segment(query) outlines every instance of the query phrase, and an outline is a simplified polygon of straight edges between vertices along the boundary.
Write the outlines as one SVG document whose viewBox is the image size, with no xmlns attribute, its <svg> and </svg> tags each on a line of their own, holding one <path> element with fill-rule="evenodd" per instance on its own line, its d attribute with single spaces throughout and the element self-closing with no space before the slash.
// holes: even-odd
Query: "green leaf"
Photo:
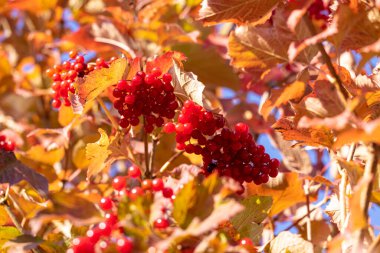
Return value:
<svg viewBox="0 0 380 253">
<path fill-rule="evenodd" d="M 245 208 L 243 212 L 241 212 L 232 218 L 231 222 L 243 237 L 249 237 L 253 236 L 254 232 L 252 229 L 254 226 L 262 222 L 268 215 L 269 210 L 272 205 L 272 197 L 268 196 L 251 196 L 244 199 L 241 203 Z"/>
<path fill-rule="evenodd" d="M 0 247 L 2 247 L 6 242 L 15 238 L 21 234 L 15 227 L 11 226 L 0 226 Z"/>
<path fill-rule="evenodd" d="M 189 58 L 184 63 L 184 68 L 196 74 L 201 82 L 202 82 L 208 87 L 214 88 L 219 86 L 223 86 L 228 87 L 232 89 L 239 89 L 239 80 L 237 76 L 234 72 L 232 68 L 226 64 L 226 60 L 222 58 L 218 52 L 213 48 L 205 48 L 201 45 L 188 43 L 184 43 L 182 44 L 173 45 L 172 49 L 183 53 Z"/>
</svg>

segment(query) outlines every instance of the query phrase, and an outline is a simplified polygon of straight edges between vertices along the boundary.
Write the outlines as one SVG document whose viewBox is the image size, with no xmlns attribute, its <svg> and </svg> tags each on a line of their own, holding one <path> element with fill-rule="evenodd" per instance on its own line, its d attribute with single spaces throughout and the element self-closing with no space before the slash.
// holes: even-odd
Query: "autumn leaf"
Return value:
<svg viewBox="0 0 380 253">
<path fill-rule="evenodd" d="M 200 81 L 204 83 L 208 87 L 213 88 L 221 86 L 224 86 L 235 90 L 239 88 L 239 80 L 236 74 L 234 73 L 232 68 L 226 64 L 226 62 L 215 49 L 210 47 L 208 48 L 198 44 L 192 43 L 183 43 L 172 46 L 172 49 L 183 53 L 187 56 L 187 60 L 183 64 L 185 69 L 192 72 L 197 75 Z"/>
<path fill-rule="evenodd" d="M 322 146 L 331 147 L 333 144 L 333 135 L 330 131 L 324 127 L 316 128 L 301 128 L 297 127 L 294 121 L 294 118 L 290 117 L 283 117 L 276 122 L 272 127 L 277 131 L 281 133 L 284 139 L 290 141 L 297 141 L 303 145 L 318 146 Z"/>
<path fill-rule="evenodd" d="M 241 237 L 247 237 L 252 238 L 256 224 L 260 224 L 268 215 L 270 209 L 272 205 L 272 198 L 263 196 L 250 196 L 242 200 L 240 204 L 244 205 L 244 210 L 236 215 L 230 220 L 234 227 L 240 234 Z"/>
<path fill-rule="evenodd" d="M 296 100 L 302 98 L 302 97 L 305 93 L 306 89 L 306 84 L 302 82 L 298 81 L 295 82 L 284 87 L 279 89 L 272 89 L 270 95 L 266 101 L 265 99 L 265 101 L 261 107 L 259 113 L 267 120 L 270 113 L 275 107 L 279 107 L 294 99 Z"/>
<path fill-rule="evenodd" d="M 297 253 L 312 253 L 314 252 L 314 248 L 312 243 L 303 239 L 300 235 L 294 234 L 288 231 L 285 231 L 281 232 L 272 240 L 265 246 L 264 251 L 266 253 L 288 252 Z"/>
<path fill-rule="evenodd" d="M 185 60 L 186 60 L 186 56 L 183 53 L 171 51 L 164 54 L 154 58 L 150 60 L 146 63 L 146 67 L 145 72 L 150 73 L 154 67 L 159 67 L 163 74 L 164 73 L 168 72 L 173 68 L 174 62 L 178 62 L 179 63 Z"/>
<path fill-rule="evenodd" d="M 36 172 L 30 168 L 18 161 L 13 153 L 0 149 L 0 183 L 7 183 L 11 185 L 16 184 L 22 180 L 26 181 L 37 190 L 41 195 L 47 195 L 48 191 L 48 182 L 46 178 L 42 175 Z"/>
<path fill-rule="evenodd" d="M 190 99 L 196 103 L 200 105 L 204 106 L 203 94 L 204 88 L 205 90 L 205 85 L 198 80 L 196 75 L 191 72 L 183 72 L 178 63 L 173 61 L 173 67 L 169 71 L 173 78 L 173 83 L 175 90 L 176 95 L 180 97 L 184 100 Z"/>
<path fill-rule="evenodd" d="M 247 195 L 250 196 L 254 195 L 261 196 L 269 196 L 273 198 L 273 203 L 268 216 L 274 217 L 273 216 L 294 205 L 301 202 L 304 202 L 306 199 L 303 191 L 302 180 L 299 178 L 297 173 L 283 173 L 275 179 L 272 179 L 272 184 L 276 185 L 276 187 L 271 187 L 271 180 L 268 184 L 260 185 L 256 185 L 252 183 L 247 184 Z"/>
<path fill-rule="evenodd" d="M 92 72 L 83 78 L 77 81 L 78 87 L 78 93 L 81 103 L 85 105 L 87 103 L 93 100 L 97 97 L 106 89 L 111 86 L 116 84 L 122 78 L 124 74 L 127 70 L 127 60 L 124 58 L 120 58 L 111 64 L 109 68 L 103 68 Z"/>
<path fill-rule="evenodd" d="M 4 243 L 15 238 L 21 234 L 21 233 L 16 227 L 12 226 L 0 226 L 0 247 L 3 247 Z"/>
<path fill-rule="evenodd" d="M 202 7 L 199 14 L 201 20 L 207 25 L 214 25 L 223 22 L 233 22 L 239 24 L 250 23 L 259 24 L 263 23 L 269 19 L 274 8 L 279 4 L 280 0 L 211 0 L 204 0 L 202 3 Z"/>
<path fill-rule="evenodd" d="M 86 157 L 90 162 L 88 168 L 87 174 L 87 178 L 89 178 L 94 175 L 98 174 L 100 172 L 104 169 L 109 167 L 112 164 L 106 162 L 111 152 L 108 148 L 110 144 L 110 142 L 109 138 L 107 134 L 103 129 L 99 129 L 100 136 L 99 140 L 94 143 L 90 143 L 86 145 Z"/>
<path fill-rule="evenodd" d="M 26 153 L 26 157 L 34 161 L 50 165 L 54 165 L 55 163 L 60 161 L 64 156 L 65 152 L 63 147 L 59 147 L 55 149 L 47 150 L 42 146 L 40 145 L 35 145 L 30 148 Z"/>
</svg>

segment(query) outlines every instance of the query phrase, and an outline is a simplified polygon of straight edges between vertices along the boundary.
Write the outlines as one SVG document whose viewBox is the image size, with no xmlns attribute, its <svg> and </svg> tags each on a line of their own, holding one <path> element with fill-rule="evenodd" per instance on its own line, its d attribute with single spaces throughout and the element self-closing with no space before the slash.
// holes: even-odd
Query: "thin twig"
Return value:
<svg viewBox="0 0 380 253">
<path fill-rule="evenodd" d="M 340 77 L 337 73 L 333 65 L 330 57 L 327 53 L 322 43 L 318 42 L 316 45 L 322 56 L 330 72 L 333 76 L 335 78 L 336 82 L 338 85 L 338 90 L 341 92 L 345 99 L 349 98 L 350 95 L 343 85 L 342 81 Z M 303 19 L 308 29 L 312 35 L 316 35 L 318 33 L 317 32 L 313 24 L 308 16 L 309 15 L 305 15 L 304 14 Z"/>
<path fill-rule="evenodd" d="M 148 133 L 145 131 L 146 121 L 145 117 L 143 117 L 143 126 L 144 130 L 143 130 L 144 148 L 145 166 L 145 177 L 147 178 L 151 178 L 151 173 L 149 167 L 149 158 L 148 141 Z"/>
<path fill-rule="evenodd" d="M 154 162 L 155 156 L 157 145 L 159 141 L 159 137 L 158 139 L 156 136 L 152 138 L 152 149 L 150 157 L 150 166 L 149 166 L 152 172 L 151 174 L 153 173 L 154 167 Z M 149 175 L 150 177 L 153 175 Z"/>
<path fill-rule="evenodd" d="M 374 175 L 376 174 L 378 159 L 380 152 L 380 148 L 377 144 L 371 143 L 368 148 L 368 153 L 370 154 L 366 162 L 364 170 L 363 178 L 371 178 L 371 180 L 368 184 L 364 186 L 363 194 L 360 199 L 361 201 L 360 206 L 362 214 L 367 221 L 369 216 L 368 212 L 370 200 L 372 195 L 372 191 L 374 182 Z M 363 241 L 365 232 L 368 229 L 360 229 L 359 233 L 354 245 L 353 249 L 360 249 Z"/>
<path fill-rule="evenodd" d="M 10 207 L 6 200 L 3 204 L 3 206 L 5 210 L 15 226 L 19 231 L 20 233 L 24 234 L 24 232 L 23 228 L 10 208 Z"/>
<path fill-rule="evenodd" d="M 368 252 L 371 253 L 379 252 L 380 246 L 380 235 L 378 235 L 374 241 L 372 243 L 369 248 Z"/>
<path fill-rule="evenodd" d="M 97 100 L 100 106 L 101 106 L 105 113 L 108 119 L 110 120 L 113 127 L 114 128 L 117 130 L 118 128 L 118 124 L 114 117 L 113 117 L 111 113 L 107 108 L 102 99 L 98 97 Z"/>
<path fill-rule="evenodd" d="M 290 230 L 292 228 L 297 225 L 304 219 L 309 215 L 315 211 L 319 208 L 324 204 L 327 202 L 328 198 L 329 197 L 325 197 L 323 200 L 316 205 L 315 206 L 313 209 L 310 209 L 310 212 L 306 213 L 306 214 L 295 221 L 289 226 L 282 231 L 285 231 Z M 325 190 L 328 191 L 328 189 Z"/>
<path fill-rule="evenodd" d="M 175 160 L 184 153 L 184 150 L 181 151 L 176 153 L 171 157 L 169 159 L 160 169 L 159 172 L 161 174 L 166 171 L 166 170 L 173 161 Z"/>
<path fill-rule="evenodd" d="M 310 184 L 309 180 L 305 180 L 304 190 L 306 198 L 306 202 L 307 212 L 306 221 L 307 239 L 309 241 L 311 241 L 312 237 L 311 232 L 311 226 L 310 209 L 310 191 L 309 186 L 310 188 Z"/>
<path fill-rule="evenodd" d="M 136 56 L 135 52 L 127 45 L 118 41 L 112 39 L 100 37 L 94 38 L 95 42 L 98 42 L 112 45 L 118 47 L 123 50 L 127 52 L 132 58 L 135 58 Z"/>
</svg>

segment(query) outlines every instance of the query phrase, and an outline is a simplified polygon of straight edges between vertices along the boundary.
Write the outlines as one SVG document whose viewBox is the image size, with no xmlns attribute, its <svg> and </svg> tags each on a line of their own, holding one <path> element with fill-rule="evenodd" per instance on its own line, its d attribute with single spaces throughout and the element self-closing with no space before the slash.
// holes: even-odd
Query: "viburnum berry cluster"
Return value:
<svg viewBox="0 0 380 253">
<path fill-rule="evenodd" d="M 130 125 L 137 126 L 140 122 L 139 116 L 143 115 L 144 125 L 145 132 L 150 133 L 154 130 L 154 126 L 161 127 L 164 123 L 164 118 L 171 119 L 175 116 L 175 111 L 178 107 L 178 103 L 175 96 L 173 86 L 171 85 L 172 77 L 169 73 L 162 74 L 161 70 L 158 68 L 153 68 L 151 72 L 147 74 L 142 71 L 137 72 L 135 76 L 130 80 L 120 80 L 113 92 L 113 96 L 118 99 L 114 101 L 114 107 L 117 109 L 121 116 L 119 123 L 122 128 L 126 128 Z"/>
<path fill-rule="evenodd" d="M 276 159 L 271 159 L 269 154 L 265 153 L 265 148 L 261 145 L 256 144 L 246 124 L 241 123 L 235 124 L 235 130 L 233 131 L 224 126 L 225 120 L 222 115 L 216 115 L 191 101 L 189 100 L 185 102 L 176 124 L 169 122 L 165 124 L 164 129 L 165 133 L 176 133 L 177 149 L 184 150 L 188 153 L 202 155 L 203 161 L 203 170 L 205 174 L 209 174 L 216 170 L 220 175 L 231 177 L 240 182 L 253 182 L 256 184 L 268 183 L 269 177 L 276 177 L 278 173 L 279 161 Z"/>
<path fill-rule="evenodd" d="M 79 237 L 74 239 L 68 253 L 80 253 L 109 252 L 128 253 L 132 252 L 135 246 L 134 239 L 126 234 L 118 216 L 118 211 L 124 207 L 119 202 L 126 201 L 137 201 L 139 198 L 152 201 L 155 194 L 160 194 L 171 202 L 175 197 L 173 189 L 169 187 L 165 187 L 164 181 L 160 178 L 142 180 L 140 167 L 133 165 L 128 168 L 128 172 L 127 176 L 117 176 L 113 179 L 112 184 L 114 191 L 113 195 L 101 198 L 98 206 L 104 213 L 104 221 L 94 225 L 87 231 L 85 236 Z M 170 222 L 167 211 L 168 207 L 161 208 L 162 216 L 153 221 L 152 227 L 158 231 L 164 230 L 170 226 Z"/>
<path fill-rule="evenodd" d="M 14 151 L 15 147 L 15 142 L 11 141 L 13 140 L 6 139 L 8 138 L 4 135 L 0 135 L 0 149 L 2 149 L 9 152 Z"/>
<path fill-rule="evenodd" d="M 63 63 L 55 65 L 46 71 L 46 74 L 54 81 L 51 87 L 51 93 L 53 97 L 52 104 L 53 108 L 60 108 L 62 104 L 62 100 L 65 106 L 70 106 L 71 104 L 69 97 L 69 92 L 75 93 L 74 83 L 77 77 L 83 77 L 88 74 L 92 71 L 98 69 L 104 68 L 108 68 L 110 63 L 116 59 L 115 57 L 111 58 L 107 63 L 103 58 L 97 58 L 95 63 L 85 63 L 84 55 L 80 55 L 75 51 L 71 51 L 69 54 L 70 60 L 62 62 Z"/>
</svg>

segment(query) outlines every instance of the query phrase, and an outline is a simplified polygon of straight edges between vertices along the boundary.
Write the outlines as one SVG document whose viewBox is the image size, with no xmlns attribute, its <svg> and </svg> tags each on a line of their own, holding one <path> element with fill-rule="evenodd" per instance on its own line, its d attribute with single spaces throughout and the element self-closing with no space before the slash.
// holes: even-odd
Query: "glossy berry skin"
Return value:
<svg viewBox="0 0 380 253">
<path fill-rule="evenodd" d="M 135 187 L 130 191 L 129 196 L 132 200 L 134 200 L 143 195 L 144 193 L 144 192 L 141 187 Z"/>
<path fill-rule="evenodd" d="M 100 238 L 102 235 L 102 231 L 98 227 L 94 227 L 96 228 L 89 229 L 86 233 L 87 238 L 89 238 L 91 242 L 95 244 L 96 243 L 100 240 Z"/>
<path fill-rule="evenodd" d="M 125 189 L 126 183 L 126 177 L 122 176 L 118 176 L 113 179 L 112 184 L 113 189 L 116 189 L 114 190 L 119 191 L 123 189 L 124 187 Z"/>
<path fill-rule="evenodd" d="M 250 238 L 244 238 L 239 241 L 239 245 L 244 247 L 247 246 L 253 246 L 253 244 Z"/>
<path fill-rule="evenodd" d="M 117 225 L 118 219 L 118 218 L 116 214 L 111 213 L 107 213 L 105 216 L 105 223 L 111 227 L 113 227 L 116 223 Z"/>
<path fill-rule="evenodd" d="M 86 237 L 82 237 L 78 238 L 75 238 L 72 243 L 72 247 L 66 252 L 73 253 L 82 253 L 84 252 L 89 253 L 93 253 L 95 252 L 94 245 L 95 247 L 94 243 L 88 238 Z"/>
<path fill-rule="evenodd" d="M 164 184 L 162 180 L 163 179 L 157 178 L 155 179 L 153 179 L 152 182 L 152 190 L 157 192 L 158 191 L 162 191 L 164 188 Z"/>
<path fill-rule="evenodd" d="M 162 190 L 162 193 L 165 198 L 170 198 L 172 197 L 174 193 L 172 189 L 168 187 L 164 187 Z"/>
<path fill-rule="evenodd" d="M 128 176 L 134 178 L 139 178 L 141 176 L 141 172 L 140 168 L 136 165 L 133 165 L 129 167 L 128 172 Z"/>
<path fill-rule="evenodd" d="M 176 131 L 176 127 L 174 123 L 170 122 L 169 122 L 165 124 L 163 130 L 165 133 L 172 133 Z"/>
<path fill-rule="evenodd" d="M 164 218 L 159 218 L 155 220 L 153 226 L 155 227 L 153 228 L 160 229 L 166 229 L 170 225 L 168 220 Z"/>
<path fill-rule="evenodd" d="M 99 206 L 103 211 L 107 211 L 111 209 L 112 209 L 113 203 L 113 202 L 110 198 L 106 197 L 103 197 L 100 201 Z"/>
<path fill-rule="evenodd" d="M 7 140 L 7 137 L 4 135 L 0 135 L 0 149 L 4 149 L 3 150 L 8 152 L 12 152 L 14 151 L 16 146 L 15 142 L 11 140 Z"/>
<path fill-rule="evenodd" d="M 145 190 L 151 190 L 152 188 L 152 181 L 149 179 L 145 179 L 141 184 L 142 189 Z"/>
<path fill-rule="evenodd" d="M 133 243 L 131 239 L 126 237 L 122 237 L 124 238 L 119 238 L 116 243 L 116 246 L 118 253 L 128 253 L 132 252 L 133 248 Z"/>
</svg>

